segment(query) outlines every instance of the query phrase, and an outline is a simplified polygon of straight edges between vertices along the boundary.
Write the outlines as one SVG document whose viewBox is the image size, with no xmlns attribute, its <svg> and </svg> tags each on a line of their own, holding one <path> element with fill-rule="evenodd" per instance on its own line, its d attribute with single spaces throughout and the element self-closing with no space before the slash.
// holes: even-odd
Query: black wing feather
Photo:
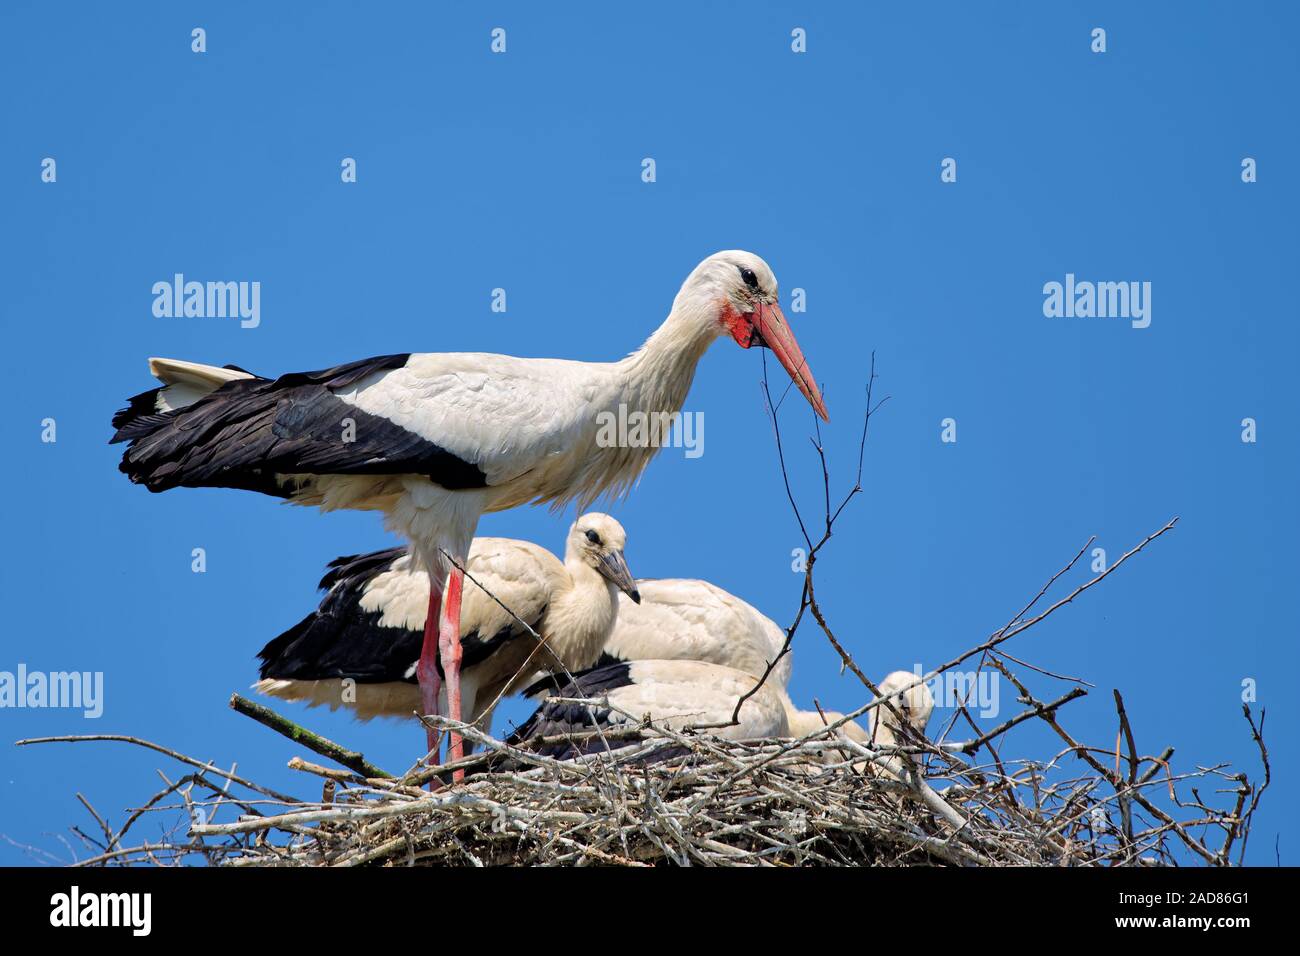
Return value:
<svg viewBox="0 0 1300 956">
<path fill-rule="evenodd" d="M 372 374 L 405 366 L 409 352 L 362 360 L 319 371 L 287 374 L 273 380 L 258 377 L 230 381 L 189 405 L 166 412 L 155 411 L 158 388 L 133 397 L 112 419 L 117 430 L 110 443 L 129 442 L 118 469 L 156 493 L 176 487 L 225 487 L 247 489 L 283 497 L 291 494 L 275 477 L 282 474 L 351 475 L 420 474 L 451 490 L 486 486 L 486 477 L 479 467 L 383 417 L 370 414 L 339 399 L 335 394 Z"/>
<path fill-rule="evenodd" d="M 530 738 L 554 736 L 608 726 L 612 711 L 607 707 L 574 703 L 569 700 L 547 700 L 506 740 L 511 744 L 521 744 Z M 626 662 L 599 665 L 573 675 L 573 680 L 556 676 L 552 678 L 556 698 L 596 700 L 611 690 L 631 685 L 630 664 Z M 553 757 L 568 751 L 573 745 L 565 744 L 536 751 Z"/>
<path fill-rule="evenodd" d="M 545 694 L 565 696 L 562 692 L 569 687 L 570 683 L 569 675 L 557 672 L 551 672 L 544 674 L 521 692 L 522 696 L 530 698 Z M 595 663 L 589 668 L 574 675 L 576 677 L 615 664 L 622 663 L 626 660 L 604 649 Z"/>
<path fill-rule="evenodd" d="M 541 741 L 545 738 L 563 738 L 568 735 L 585 734 L 593 730 L 626 726 L 629 722 L 626 716 L 600 704 L 599 699 L 613 690 L 632 685 L 631 662 L 618 660 L 605 653 L 596 666 L 573 675 L 572 681 L 553 675 L 531 686 L 530 691 L 549 680 L 555 697 L 542 703 L 529 719 L 506 739 L 509 744 L 536 754 L 557 759 L 572 759 L 579 756 L 609 752 L 633 745 L 642 739 L 640 734 L 608 740 L 597 734 L 578 739 Z M 689 755 L 686 747 L 667 746 L 639 759 L 638 763 L 656 763 Z M 492 770 L 520 769 L 524 762 L 508 756 L 489 762 Z M 593 703 L 574 703 L 572 699 L 589 700 Z"/>
<path fill-rule="evenodd" d="M 332 561 L 320 586 L 327 591 L 316 610 L 268 643 L 259 653 L 261 678 L 308 680 L 351 678 L 363 684 L 411 680 L 406 674 L 420 654 L 423 631 L 381 625 L 382 610 L 371 611 L 361 608 L 361 600 L 370 582 L 406 553 L 401 547 L 364 555 L 345 556 Z"/>
<path fill-rule="evenodd" d="M 326 592 L 317 609 L 293 627 L 273 639 L 258 654 L 262 679 L 316 680 L 348 677 L 360 683 L 415 682 L 414 669 L 422 648 L 424 621 L 416 628 L 382 625 L 383 609 L 365 610 L 360 603 L 372 582 L 408 553 L 406 548 L 400 547 L 367 554 L 340 557 L 331 562 L 319 586 Z M 528 636 L 528 630 L 514 621 L 484 639 L 476 630 L 462 636 L 462 669 L 469 669 L 485 661 L 505 643 Z M 529 623 L 535 630 L 546 612 L 543 606 Z"/>
</svg>

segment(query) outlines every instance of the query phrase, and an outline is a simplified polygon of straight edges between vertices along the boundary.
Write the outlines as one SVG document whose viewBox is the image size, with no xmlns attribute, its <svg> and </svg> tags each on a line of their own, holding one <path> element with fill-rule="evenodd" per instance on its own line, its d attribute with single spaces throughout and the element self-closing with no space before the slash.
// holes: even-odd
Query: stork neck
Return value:
<svg viewBox="0 0 1300 956">
<path fill-rule="evenodd" d="M 833 711 L 809 711 L 797 709 L 786 692 L 782 690 L 782 700 L 787 716 L 787 720 L 791 736 L 802 737 L 824 729 L 828 726 L 843 718 L 844 714 Z M 867 743 L 870 738 L 860 725 L 854 721 L 849 721 L 840 727 L 836 732 L 860 743 Z"/>
<path fill-rule="evenodd" d="M 618 593 L 615 586 L 584 561 L 572 557 L 564 562 L 571 582 L 553 594 L 547 614 L 544 637 L 548 646 L 570 671 L 593 666 L 614 627 L 618 609 Z"/>
<path fill-rule="evenodd" d="M 679 294 L 668 317 L 643 345 L 620 363 L 628 372 L 627 378 L 637 405 L 648 411 L 679 412 L 690 388 L 696 368 L 705 351 L 722 332 L 715 304 Z"/>
</svg>

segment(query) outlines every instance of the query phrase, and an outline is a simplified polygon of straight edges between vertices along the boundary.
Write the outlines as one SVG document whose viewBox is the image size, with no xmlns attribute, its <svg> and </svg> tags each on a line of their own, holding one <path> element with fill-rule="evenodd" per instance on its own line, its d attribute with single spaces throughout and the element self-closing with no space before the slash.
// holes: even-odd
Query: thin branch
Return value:
<svg viewBox="0 0 1300 956">
<path fill-rule="evenodd" d="M 366 778 L 392 778 L 393 775 L 368 762 L 361 753 L 349 750 L 336 743 L 293 722 L 265 706 L 252 701 L 238 694 L 232 694 L 228 705 L 236 712 L 253 719 L 295 742 L 342 765 Z"/>
<path fill-rule="evenodd" d="M 227 773 L 206 763 L 143 739 L 125 735 L 66 735 L 23 739 L 15 742 L 15 746 L 23 746 L 48 743 L 74 743 L 108 741 L 124 742 L 161 753 L 175 760 L 225 778 L 238 785 L 285 802 L 298 802 L 295 798 L 284 795 L 246 780 L 231 773 Z"/>
</svg>

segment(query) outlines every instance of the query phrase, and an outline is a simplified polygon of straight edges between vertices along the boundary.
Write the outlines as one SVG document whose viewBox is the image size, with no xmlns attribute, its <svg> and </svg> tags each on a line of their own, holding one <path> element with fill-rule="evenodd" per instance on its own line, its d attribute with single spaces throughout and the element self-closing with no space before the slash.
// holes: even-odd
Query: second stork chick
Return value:
<svg viewBox="0 0 1300 956">
<path fill-rule="evenodd" d="M 481 537 L 474 540 L 469 556 L 461 610 L 462 695 L 464 719 L 487 729 L 496 700 L 521 688 L 536 669 L 578 671 L 594 665 L 616 621 L 621 590 L 634 602 L 641 600 L 624 555 L 627 535 L 619 522 L 604 513 L 592 512 L 581 515 L 568 530 L 564 562 L 538 545 L 516 539 Z M 262 662 L 255 691 L 283 699 L 352 710 L 361 720 L 381 716 L 409 717 L 422 710 L 416 668 L 421 649 L 430 588 L 428 573 L 414 566 L 403 548 L 335 560 L 320 586 L 327 591 L 317 610 L 266 645 L 258 655 Z M 524 623 L 541 637 L 541 645 L 530 635 Z"/>
<path fill-rule="evenodd" d="M 547 756 L 564 759 L 626 747 L 645 737 L 656 736 L 655 728 L 677 730 L 709 727 L 708 733 L 736 741 L 788 736 L 789 729 L 780 689 L 760 683 L 756 675 L 700 660 L 671 660 L 637 660 L 604 664 L 551 686 L 535 685 L 531 690 L 550 694 L 527 720 L 506 741 Z M 609 743 L 602 734 L 584 731 L 633 730 L 633 735 Z M 730 723 L 738 702 L 747 694 L 751 695 L 740 706 L 736 724 Z M 655 760 L 677 755 L 675 750 L 660 752 Z M 654 726 L 642 727 L 643 719 L 649 719 Z M 535 738 L 547 741 L 537 746 Z"/>
</svg>

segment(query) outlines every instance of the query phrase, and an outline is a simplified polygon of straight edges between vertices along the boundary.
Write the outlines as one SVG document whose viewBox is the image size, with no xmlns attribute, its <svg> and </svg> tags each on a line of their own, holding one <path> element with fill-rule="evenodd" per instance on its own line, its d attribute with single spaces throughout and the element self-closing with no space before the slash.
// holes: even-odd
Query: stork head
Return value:
<svg viewBox="0 0 1300 956">
<path fill-rule="evenodd" d="M 571 526 L 566 545 L 566 560 L 571 561 L 575 560 L 590 566 L 635 602 L 640 604 L 640 595 L 624 556 L 626 533 L 621 524 L 607 514 L 596 512 L 589 512 L 580 516 Z"/>
<path fill-rule="evenodd" d="M 825 404 L 809 367 L 779 305 L 777 280 L 765 260 L 752 253 L 736 249 L 714 254 L 700 263 L 682 286 L 675 309 L 687 303 L 702 305 L 708 321 L 717 322 L 719 334 L 728 333 L 740 347 L 747 349 L 755 345 L 771 349 L 800 391 L 823 420 L 829 420 Z"/>
<path fill-rule="evenodd" d="M 934 707 L 933 696 L 925 683 L 917 683 L 920 676 L 906 671 L 894 671 L 878 684 L 882 697 L 888 697 L 892 705 L 911 727 L 923 735 Z M 882 706 L 875 709 L 880 712 L 880 720 L 887 725 L 897 725 L 897 718 Z"/>
</svg>

